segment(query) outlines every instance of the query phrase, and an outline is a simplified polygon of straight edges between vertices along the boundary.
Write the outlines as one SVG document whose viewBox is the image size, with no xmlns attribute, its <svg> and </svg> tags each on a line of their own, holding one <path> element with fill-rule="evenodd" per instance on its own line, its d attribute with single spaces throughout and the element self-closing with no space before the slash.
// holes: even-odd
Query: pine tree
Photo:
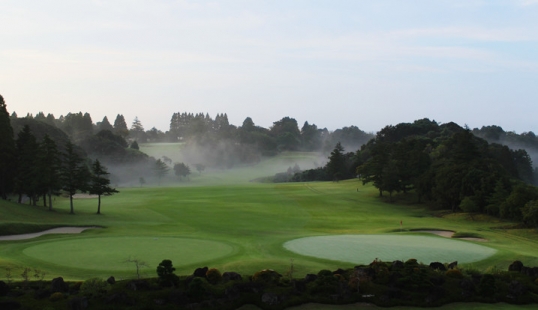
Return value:
<svg viewBox="0 0 538 310">
<path fill-rule="evenodd" d="M 107 194 L 105 195 L 110 195 L 114 193 L 119 193 L 116 189 L 110 187 L 110 181 L 107 177 L 108 173 L 105 167 L 100 164 L 99 160 L 96 159 L 92 166 L 92 175 L 90 188 L 89 190 L 90 194 L 94 194 L 98 195 L 98 205 L 97 214 L 102 214 L 100 213 L 101 201 L 101 196 Z"/>
<path fill-rule="evenodd" d="M 123 115 L 119 114 L 118 114 L 115 120 L 114 125 L 114 133 L 115 133 L 123 137 L 123 138 L 127 137 L 129 133 L 125 119 Z"/>
<path fill-rule="evenodd" d="M 38 180 L 37 185 L 39 193 L 43 196 L 44 206 L 47 207 L 47 196 L 48 198 L 48 207 L 51 212 L 53 208 L 52 201 L 52 195 L 57 195 L 61 187 L 60 178 L 60 173 L 61 163 L 60 154 L 54 141 L 47 135 L 45 135 L 39 147 L 37 158 L 36 169 L 38 169 L 37 174 Z"/>
<path fill-rule="evenodd" d="M 154 170 L 156 175 L 158 179 L 159 185 L 163 177 L 167 175 L 170 169 L 161 159 L 158 159 L 155 163 Z"/>
<path fill-rule="evenodd" d="M 82 157 L 78 155 L 74 149 L 74 145 L 69 141 L 66 145 L 66 151 L 64 155 L 64 163 L 61 171 L 63 188 L 69 194 L 70 200 L 70 213 L 74 215 L 73 200 L 73 195 L 79 190 L 84 192 L 87 190 L 90 174 L 86 165 L 84 165 Z"/>
<path fill-rule="evenodd" d="M 113 131 L 114 128 L 113 127 L 110 123 L 106 115 L 103 119 L 99 126 L 99 130 L 106 130 Z"/>
<path fill-rule="evenodd" d="M 19 134 L 16 144 L 17 171 L 14 182 L 15 192 L 19 194 L 18 202 L 21 203 L 23 195 L 27 195 L 30 199 L 32 204 L 36 203 L 38 173 L 35 168 L 37 161 L 38 144 L 35 137 L 31 132 L 29 126 L 25 125 Z"/>
<path fill-rule="evenodd" d="M 15 171 L 14 166 L 16 151 L 13 130 L 11 126 L 9 113 L 7 111 L 5 102 L 3 97 L 0 94 L 0 197 L 3 199 L 7 199 L 7 195 L 12 189 L 13 180 Z"/>
</svg>

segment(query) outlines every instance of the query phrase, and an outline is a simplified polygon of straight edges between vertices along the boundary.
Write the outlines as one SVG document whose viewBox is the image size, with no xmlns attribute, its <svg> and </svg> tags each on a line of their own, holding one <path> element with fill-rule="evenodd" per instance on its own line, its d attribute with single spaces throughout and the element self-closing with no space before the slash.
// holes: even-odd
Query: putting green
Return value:
<svg viewBox="0 0 538 310">
<path fill-rule="evenodd" d="M 23 250 L 23 254 L 32 258 L 61 266 L 95 270 L 131 270 L 132 266 L 124 262 L 130 257 L 139 259 L 148 263 L 151 268 L 155 267 L 164 259 L 171 259 L 175 267 L 186 266 L 192 264 L 206 262 L 229 255 L 234 252 L 234 247 L 225 243 L 208 240 L 168 237 L 103 237 L 53 241 L 30 246 Z"/>
<path fill-rule="evenodd" d="M 368 264 L 377 258 L 383 261 L 404 260 L 415 258 L 420 262 L 427 263 L 436 261 L 443 262 L 457 261 L 461 263 L 468 263 L 482 260 L 494 254 L 496 250 L 488 247 L 467 242 L 437 237 L 388 235 L 332 235 L 328 236 L 309 237 L 292 240 L 285 243 L 284 247 L 293 252 L 303 255 L 344 262 Z"/>
</svg>

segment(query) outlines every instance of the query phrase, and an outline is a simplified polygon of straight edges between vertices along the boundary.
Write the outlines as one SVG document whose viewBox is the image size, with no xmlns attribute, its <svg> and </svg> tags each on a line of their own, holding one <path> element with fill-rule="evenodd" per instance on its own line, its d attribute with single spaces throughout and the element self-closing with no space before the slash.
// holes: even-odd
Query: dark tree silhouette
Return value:
<svg viewBox="0 0 538 310">
<path fill-rule="evenodd" d="M 10 123 L 10 118 L 4 99 L 0 94 L 0 197 L 3 199 L 7 199 L 7 195 L 12 189 L 15 167 L 14 163 L 16 151 L 13 130 Z"/>
<path fill-rule="evenodd" d="M 73 195 L 79 190 L 85 192 L 87 191 L 89 181 L 91 176 L 87 166 L 83 164 L 83 158 L 77 154 L 72 143 L 68 142 L 66 145 L 66 150 L 64 157 L 62 171 L 63 190 L 64 190 L 69 194 L 70 200 L 70 213 L 74 215 L 73 200 Z"/>
<path fill-rule="evenodd" d="M 97 158 L 93 163 L 91 168 L 92 172 L 91 184 L 89 190 L 90 194 L 94 194 L 98 195 L 98 205 L 97 214 L 101 214 L 100 210 L 101 206 L 101 195 L 110 195 L 114 193 L 118 193 L 117 189 L 109 187 L 110 181 L 107 177 L 109 174 L 104 166 L 103 167 Z"/>
</svg>

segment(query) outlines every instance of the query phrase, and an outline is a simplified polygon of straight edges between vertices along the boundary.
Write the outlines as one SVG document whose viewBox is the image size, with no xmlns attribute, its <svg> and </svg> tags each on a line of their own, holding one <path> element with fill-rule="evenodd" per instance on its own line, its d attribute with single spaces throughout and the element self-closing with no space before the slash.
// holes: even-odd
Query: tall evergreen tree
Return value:
<svg viewBox="0 0 538 310">
<path fill-rule="evenodd" d="M 329 176 L 333 177 L 333 180 L 337 181 L 341 179 L 346 174 L 346 162 L 344 149 L 339 141 L 329 156 L 329 161 L 326 166 L 327 172 Z"/>
<path fill-rule="evenodd" d="M 57 195 L 61 187 L 60 178 L 61 158 L 55 142 L 47 135 L 45 135 L 39 147 L 35 168 L 38 169 L 37 174 L 38 180 L 37 185 L 39 193 L 43 196 L 44 207 L 47 207 L 47 197 L 48 199 L 48 207 L 51 212 L 53 208 L 52 199 L 52 195 Z"/>
<path fill-rule="evenodd" d="M 113 131 L 114 128 L 113 127 L 110 123 L 106 115 L 103 119 L 99 126 L 99 129 L 100 131 L 105 130 Z"/>
<path fill-rule="evenodd" d="M 18 202 L 21 203 L 23 195 L 27 195 L 30 199 L 31 203 L 35 205 L 36 201 L 38 172 L 35 168 L 37 160 L 38 144 L 28 125 L 25 125 L 19 134 L 16 144 L 17 171 L 14 184 L 15 186 L 15 192 L 19 195 Z"/>
<path fill-rule="evenodd" d="M 74 146 L 70 141 L 66 145 L 66 151 L 64 155 L 63 166 L 61 171 L 63 188 L 69 194 L 70 200 L 70 213 L 74 215 L 73 200 L 73 196 L 79 190 L 84 192 L 87 190 L 90 174 L 87 167 L 84 163 L 83 158 L 75 152 Z"/>
<path fill-rule="evenodd" d="M 90 194 L 94 194 L 98 195 L 98 205 L 97 214 L 102 214 L 100 213 L 101 201 L 101 196 L 107 194 L 105 195 L 110 195 L 114 193 L 118 193 L 117 189 L 109 187 L 110 181 L 107 176 L 109 174 L 105 167 L 100 164 L 99 160 L 96 159 L 92 165 L 92 175 L 90 188 L 89 190 Z"/>
<path fill-rule="evenodd" d="M 125 119 L 123 115 L 119 114 L 118 114 L 114 122 L 114 133 L 115 133 L 123 137 L 123 138 L 127 137 L 129 133 Z"/>
<path fill-rule="evenodd" d="M 164 163 L 161 159 L 158 159 L 155 163 L 154 167 L 155 175 L 157 176 L 159 184 L 160 186 L 160 183 L 163 177 L 167 175 L 170 169 L 167 165 L 168 164 Z"/>
<path fill-rule="evenodd" d="M 0 94 L 0 197 L 3 199 L 7 199 L 7 194 L 12 191 L 12 187 L 15 169 L 14 168 L 15 157 L 16 151 L 13 130 L 11 126 L 9 113 L 7 111 L 6 105 L 3 97 Z"/>
</svg>

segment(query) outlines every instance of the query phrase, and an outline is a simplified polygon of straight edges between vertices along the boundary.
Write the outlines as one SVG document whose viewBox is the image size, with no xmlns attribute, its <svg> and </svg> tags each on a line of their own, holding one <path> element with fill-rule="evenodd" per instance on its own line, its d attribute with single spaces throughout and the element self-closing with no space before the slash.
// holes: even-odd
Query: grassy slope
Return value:
<svg viewBox="0 0 538 310">
<path fill-rule="evenodd" d="M 221 247 L 234 249 L 228 254 L 208 260 L 201 256 L 202 264 L 182 259 L 181 253 L 192 247 L 180 239 L 171 239 L 171 246 L 179 246 L 178 253 L 175 257 L 164 257 L 172 260 L 179 274 L 189 274 L 197 267 L 207 265 L 225 271 L 235 271 L 248 274 L 266 268 L 271 268 L 283 273 L 287 271 L 292 258 L 297 276 L 323 269 L 350 268 L 353 264 L 306 257 L 287 251 L 282 246 L 283 242 L 299 237 L 332 234 L 386 233 L 399 229 L 400 219 L 406 228 L 433 228 L 476 233 L 490 240 L 487 245 L 500 250 L 495 256 L 472 265 L 480 269 L 494 264 L 504 269 L 512 260 L 521 259 L 526 265 L 537 265 L 538 248 L 534 232 L 527 230 L 510 231 L 491 229 L 502 224 L 486 219 L 471 222 L 464 216 L 450 216 L 443 218 L 433 216 L 421 206 L 389 204 L 377 198 L 377 191 L 369 186 L 363 187 L 355 180 L 337 183 L 256 184 L 247 181 L 271 170 L 273 166 L 288 167 L 295 160 L 312 161 L 312 156 L 308 154 L 287 154 L 261 163 L 254 167 L 204 173 L 200 176 L 193 176 L 190 182 L 176 183 L 174 187 L 120 188 L 121 194 L 103 198 L 102 215 L 95 215 L 97 200 L 83 199 L 75 201 L 76 215 L 68 215 L 68 199 L 56 198 L 56 211 L 51 213 L 41 208 L 0 201 L 0 231 L 3 224 L 24 223 L 35 225 L 98 225 L 106 228 L 88 231 L 80 235 L 50 235 L 27 241 L 0 242 L 0 268 L 6 266 L 39 268 L 47 271 L 47 278 L 59 275 L 72 279 L 83 279 L 92 276 L 103 276 L 131 277 L 135 268 L 115 261 L 108 266 L 85 268 L 106 260 L 107 252 L 120 251 L 115 257 L 134 255 L 151 263 L 151 267 L 145 270 L 146 276 L 152 276 L 162 248 L 163 257 L 168 249 L 161 239 L 167 237 L 178 237 L 216 241 Z M 138 237 L 161 238 L 157 249 L 148 249 L 147 242 L 136 243 Z M 130 237 L 134 243 L 104 242 Z M 67 257 L 81 263 L 72 263 L 56 264 Z M 82 250 L 68 244 L 55 241 L 66 241 L 81 245 Z"/>
</svg>

